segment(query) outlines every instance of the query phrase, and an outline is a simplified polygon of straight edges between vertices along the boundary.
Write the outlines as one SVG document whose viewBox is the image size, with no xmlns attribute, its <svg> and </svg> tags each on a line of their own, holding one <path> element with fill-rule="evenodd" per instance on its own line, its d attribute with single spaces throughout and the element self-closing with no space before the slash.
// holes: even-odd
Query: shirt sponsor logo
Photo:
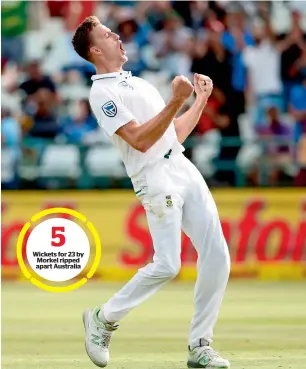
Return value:
<svg viewBox="0 0 306 369">
<path fill-rule="evenodd" d="M 127 87 L 133 90 L 134 90 L 134 87 L 129 84 L 125 81 L 123 81 L 119 83 L 118 86 L 123 87 Z"/>
<path fill-rule="evenodd" d="M 103 111 L 106 116 L 111 117 L 115 117 L 117 113 L 117 108 L 114 102 L 113 101 L 109 101 L 103 105 L 102 108 Z"/>
</svg>

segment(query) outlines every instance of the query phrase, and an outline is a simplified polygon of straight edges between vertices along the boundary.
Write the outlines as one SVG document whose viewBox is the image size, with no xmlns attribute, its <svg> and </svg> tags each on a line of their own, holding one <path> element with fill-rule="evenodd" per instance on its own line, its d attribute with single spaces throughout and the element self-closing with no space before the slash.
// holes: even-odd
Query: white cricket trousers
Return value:
<svg viewBox="0 0 306 369">
<path fill-rule="evenodd" d="M 153 242 L 154 252 L 153 262 L 140 269 L 132 279 L 104 305 L 104 317 L 111 322 L 116 322 L 123 318 L 129 311 L 147 299 L 179 273 L 181 265 L 181 228 L 191 240 L 198 254 L 197 267 L 197 278 L 194 296 L 194 312 L 188 341 L 190 346 L 201 346 L 201 340 L 212 341 L 213 330 L 228 280 L 230 269 L 230 261 L 228 249 L 222 230 L 216 206 L 211 194 L 202 176 L 195 166 L 182 154 L 176 154 L 164 159 L 150 167 L 145 168 L 136 178 L 132 178 L 135 192 L 140 199 L 145 209 L 149 228 Z"/>
</svg>

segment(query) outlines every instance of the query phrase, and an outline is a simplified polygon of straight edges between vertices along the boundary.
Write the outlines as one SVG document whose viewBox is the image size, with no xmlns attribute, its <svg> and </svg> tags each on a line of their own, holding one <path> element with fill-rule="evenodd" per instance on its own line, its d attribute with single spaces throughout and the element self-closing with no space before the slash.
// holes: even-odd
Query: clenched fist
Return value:
<svg viewBox="0 0 306 369">
<path fill-rule="evenodd" d="M 176 77 L 175 77 L 172 83 L 173 92 L 173 96 L 175 99 L 186 100 L 190 97 L 193 92 L 194 89 L 192 84 L 186 77 L 182 76 L 178 76 Z"/>
<path fill-rule="evenodd" d="M 194 85 L 197 96 L 203 98 L 204 100 L 208 100 L 209 96 L 210 96 L 213 89 L 213 83 L 211 79 L 207 76 L 195 73 L 194 76 Z"/>
</svg>

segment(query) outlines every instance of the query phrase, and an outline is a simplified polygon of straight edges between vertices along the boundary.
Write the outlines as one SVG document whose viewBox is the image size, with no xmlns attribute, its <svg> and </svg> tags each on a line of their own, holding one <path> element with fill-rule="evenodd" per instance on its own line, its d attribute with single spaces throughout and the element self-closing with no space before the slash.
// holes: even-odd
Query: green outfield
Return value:
<svg viewBox="0 0 306 369">
<path fill-rule="evenodd" d="M 290 282 L 274 283 L 247 281 L 231 281 L 224 302 L 216 328 L 214 347 L 231 360 L 232 367 L 238 369 L 270 369 L 274 368 L 297 369 L 306 368 L 306 282 Z M 2 283 L 2 369 L 69 369 L 76 368 L 89 369 L 95 367 L 86 356 L 83 340 L 83 328 L 81 320 L 82 310 L 103 302 L 118 289 L 119 285 L 103 284 L 89 284 L 77 291 L 63 294 L 54 294 L 41 291 L 27 283 L 23 284 Z M 192 304 L 193 286 L 189 284 L 178 284 L 174 282 L 162 290 L 155 296 L 130 314 L 122 323 L 119 331 L 115 333 L 111 350 L 112 360 L 108 367 L 115 369 L 177 369 L 186 367 L 186 340 L 193 309 Z"/>
</svg>

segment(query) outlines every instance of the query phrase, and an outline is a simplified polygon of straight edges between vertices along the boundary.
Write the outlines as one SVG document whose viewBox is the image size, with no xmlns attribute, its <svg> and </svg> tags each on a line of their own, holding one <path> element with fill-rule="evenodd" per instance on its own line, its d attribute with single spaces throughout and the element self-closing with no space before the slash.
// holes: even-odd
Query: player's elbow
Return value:
<svg viewBox="0 0 306 369">
<path fill-rule="evenodd" d="M 150 147 L 149 148 L 148 144 L 143 141 L 137 140 L 136 140 L 134 144 L 134 148 L 138 151 L 143 152 L 141 153 L 146 153 Z"/>
<path fill-rule="evenodd" d="M 134 149 L 142 153 L 146 153 L 150 148 L 153 144 L 151 139 L 148 137 L 148 133 L 135 121 L 133 120 L 131 121 L 125 125 L 119 128 L 116 133 Z"/>
</svg>

